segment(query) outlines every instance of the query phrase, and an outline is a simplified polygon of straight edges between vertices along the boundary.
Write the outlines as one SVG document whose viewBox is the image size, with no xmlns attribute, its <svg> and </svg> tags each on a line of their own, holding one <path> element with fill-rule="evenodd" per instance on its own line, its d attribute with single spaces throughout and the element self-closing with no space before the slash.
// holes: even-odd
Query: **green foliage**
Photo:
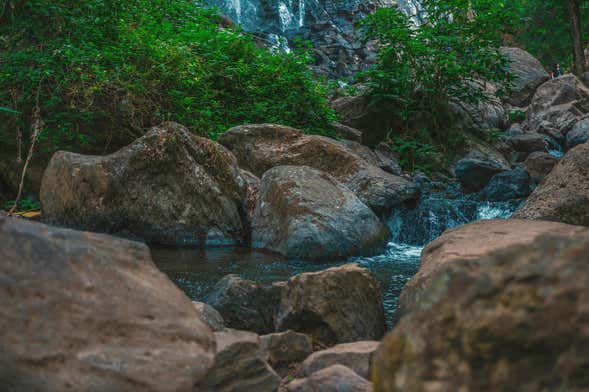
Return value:
<svg viewBox="0 0 589 392">
<path fill-rule="evenodd" d="M 405 169 L 412 171 L 418 170 L 428 174 L 433 170 L 433 159 L 439 152 L 436 146 L 427 142 L 427 130 L 423 129 L 415 135 L 411 137 L 398 136 L 394 136 L 392 140 L 389 144 L 397 155 L 399 164 Z"/>
<path fill-rule="evenodd" d="M 14 0 L 15 10 L 6 9 L 0 17 L 0 106 L 10 107 L 22 113 L 0 124 L 0 143 L 12 144 L 16 128 L 27 131 L 34 108 L 38 104 L 45 129 L 40 137 L 40 144 L 50 152 L 58 148 L 78 148 L 97 150 L 124 143 L 142 134 L 145 128 L 165 120 L 179 121 L 196 133 L 214 138 L 230 127 L 241 123 L 274 122 L 298 127 L 313 133 L 328 134 L 334 115 L 324 98 L 325 86 L 315 80 L 307 67 L 310 57 L 305 52 L 277 53 L 257 46 L 251 36 L 237 30 L 220 27 L 219 18 L 212 12 L 188 0 Z"/>
<path fill-rule="evenodd" d="M 504 132 L 498 129 L 494 128 L 490 130 L 489 131 L 487 134 L 488 139 L 490 142 L 494 142 L 500 139 L 504 134 Z"/>
<path fill-rule="evenodd" d="M 30 197 L 26 197 L 19 200 L 17 204 L 17 211 L 28 211 L 37 210 L 41 209 L 40 203 L 32 198 Z M 4 203 L 0 206 L 0 209 L 9 210 L 14 206 L 16 202 L 15 200 L 11 200 Z"/>
<path fill-rule="evenodd" d="M 430 125 L 434 131 L 448 126 L 438 121 L 447 116 L 448 102 L 458 100 L 469 103 L 479 103 L 489 98 L 478 81 L 483 80 L 495 83 L 502 87 L 508 87 L 511 76 L 506 72 L 507 59 L 497 51 L 502 38 L 500 26 L 507 26 L 512 14 L 503 6 L 503 2 L 494 0 L 424 0 L 423 5 L 428 16 L 427 23 L 417 27 L 413 26 L 409 18 L 395 8 L 380 9 L 364 21 L 367 38 L 378 40 L 379 46 L 377 67 L 367 73 L 372 95 L 392 102 L 402 109 L 402 114 L 406 120 L 417 114 L 430 116 Z"/>
<path fill-rule="evenodd" d="M 507 0 L 507 5 L 516 15 L 517 24 L 514 35 L 515 41 L 539 59 L 545 66 L 552 68 L 555 63 L 559 63 L 567 69 L 572 61 L 572 45 L 569 30 L 570 22 L 567 9 L 567 2 L 562 0 Z M 581 1 L 581 19 L 585 43 L 589 38 L 589 1 Z"/>
<path fill-rule="evenodd" d="M 508 111 L 509 122 L 513 124 L 514 123 L 519 123 L 524 121 L 526 116 L 525 112 L 521 110 L 517 109 L 512 109 Z"/>
</svg>

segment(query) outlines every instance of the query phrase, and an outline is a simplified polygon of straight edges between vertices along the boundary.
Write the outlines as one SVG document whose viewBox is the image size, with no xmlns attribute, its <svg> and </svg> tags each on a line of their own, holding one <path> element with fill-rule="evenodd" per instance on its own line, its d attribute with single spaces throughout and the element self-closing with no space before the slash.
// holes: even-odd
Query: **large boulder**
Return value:
<svg viewBox="0 0 589 392">
<path fill-rule="evenodd" d="M 214 332 L 222 331 L 225 329 L 224 320 L 220 313 L 211 306 L 203 302 L 193 301 L 193 305 L 195 309 L 200 320 L 211 328 Z"/>
<path fill-rule="evenodd" d="M 373 355 L 380 345 L 380 341 L 359 341 L 351 343 L 343 343 L 330 348 L 313 353 L 303 362 L 304 372 L 307 377 L 320 370 L 337 364 L 345 366 L 355 371 L 360 376 L 370 380 L 370 366 Z"/>
<path fill-rule="evenodd" d="M 533 222 L 525 220 L 510 219 L 506 220 L 484 220 L 469 224 L 445 231 L 441 236 L 426 246 L 422 252 L 420 268 L 417 274 L 407 282 L 399 298 L 399 313 L 404 314 L 420 309 L 432 306 L 431 299 L 437 299 L 436 295 L 445 295 L 435 286 L 436 278 L 443 274 L 445 270 L 456 264 L 461 265 L 467 271 L 469 261 L 475 260 L 491 252 L 514 245 L 529 244 L 541 235 L 550 234 L 572 235 L 585 231 L 583 227 L 551 222 L 539 221 Z"/>
<path fill-rule="evenodd" d="M 304 134 L 298 130 L 284 126 L 268 124 L 239 126 L 228 130 L 218 141 L 231 150 L 238 159 L 240 166 L 261 177 L 266 171 L 276 166 L 307 166 L 329 173 L 350 189 L 377 214 L 386 214 L 396 205 L 415 197 L 418 191 L 417 187 L 406 179 L 391 174 L 368 162 L 338 141 L 325 137 Z"/>
<path fill-rule="evenodd" d="M 564 135 L 574 126 L 583 114 L 589 112 L 589 88 L 583 85 L 576 76 L 570 74 L 553 79 L 541 85 L 536 92 L 528 109 L 526 115 L 527 126 L 533 132 L 539 131 L 540 127 L 549 124 L 554 128 L 558 130 Z"/>
<path fill-rule="evenodd" d="M 527 244 L 510 247 L 469 262 L 470 271 L 465 273 L 463 265 L 455 264 L 445 273 L 437 278 L 434 286 L 446 295 L 436 297 L 435 306 L 405 316 L 394 331 L 387 336 L 373 363 L 373 380 L 377 391 L 586 391 L 589 384 L 587 373 L 589 366 L 589 246 L 589 231 L 575 236 L 561 235 L 542 236 Z"/>
<path fill-rule="evenodd" d="M 574 126 L 566 135 L 566 145 L 569 149 L 581 144 L 585 143 L 589 141 L 589 116 L 586 116 L 574 125 Z"/>
<path fill-rule="evenodd" d="M 233 330 L 215 332 L 216 346 L 216 353 L 214 366 L 209 372 L 204 380 L 193 390 L 205 392 L 247 392 L 251 391 L 262 392 L 274 392 L 278 390 L 280 379 L 273 369 L 268 365 L 260 348 L 260 339 L 255 333 Z"/>
<path fill-rule="evenodd" d="M 377 340 L 381 338 L 385 330 L 384 308 L 379 284 L 370 271 L 355 264 L 348 264 L 340 267 L 336 267 L 317 272 L 300 274 L 290 278 L 283 289 L 279 311 L 276 318 L 276 324 L 277 330 L 285 330 L 289 329 L 309 334 L 315 339 L 327 345 L 331 345 L 362 340 Z"/>
<path fill-rule="evenodd" d="M 529 155 L 524 162 L 523 165 L 525 169 L 528 173 L 534 182 L 538 183 L 542 181 L 551 171 L 558 162 L 559 160 L 554 155 L 544 152 L 534 152 Z"/>
<path fill-rule="evenodd" d="M 532 191 L 532 179 L 526 170 L 518 167 L 512 170 L 499 173 L 494 176 L 483 190 L 481 193 L 484 199 L 491 201 L 505 201 L 524 198 L 528 196 Z"/>
<path fill-rule="evenodd" d="M 244 279 L 233 273 L 222 278 L 215 286 L 210 294 L 205 298 L 205 302 L 219 312 L 224 321 L 224 325 L 230 328 L 251 331 L 261 334 L 269 333 L 274 331 L 274 315 L 280 299 L 280 291 L 278 288 L 262 286 L 254 282 Z"/>
<path fill-rule="evenodd" d="M 7 391 L 167 391 L 190 390 L 195 383 L 202 380 L 213 363 L 215 344 L 212 332 L 199 318 L 191 302 L 151 261 L 149 250 L 146 245 L 104 235 L 56 228 L 40 224 L 0 216 L 0 282 L 0 388 Z"/>
<path fill-rule="evenodd" d="M 467 102 L 455 100 L 450 103 L 450 113 L 453 119 L 453 127 L 459 130 L 476 133 L 480 136 L 486 136 L 490 130 L 497 129 L 504 129 L 506 126 L 506 111 L 500 99 L 496 96 L 497 88 L 493 85 L 489 83 L 477 83 L 476 87 L 487 95 L 487 100 L 475 104 Z"/>
<path fill-rule="evenodd" d="M 510 170 L 510 164 L 501 156 L 488 154 L 478 150 L 473 150 L 455 164 L 454 170 L 457 178 L 466 192 L 476 192 L 484 188 L 488 183 L 492 177 L 501 172 Z"/>
<path fill-rule="evenodd" d="M 274 333 L 260 336 L 261 350 L 267 357 L 267 361 L 272 367 L 277 368 L 302 361 L 310 355 L 313 351 L 313 343 L 311 338 L 307 335 L 289 330 L 284 332 Z"/>
<path fill-rule="evenodd" d="M 401 175 L 402 173 L 401 168 L 395 156 L 388 146 L 381 142 L 374 150 L 362 144 L 349 140 L 342 140 L 341 143 L 352 152 L 356 154 L 369 163 L 380 168 L 389 173 L 396 175 Z"/>
<path fill-rule="evenodd" d="M 257 248 L 262 248 L 279 253 L 289 258 L 314 260 L 319 259 L 343 259 L 352 256 L 370 253 L 384 248 L 389 234 L 388 229 L 366 205 L 352 192 L 329 174 L 304 166 L 278 166 L 267 171 L 263 176 L 256 208 L 252 223 L 252 245 Z"/>
<path fill-rule="evenodd" d="M 515 217 L 524 219 L 545 220 L 567 223 L 577 225 L 589 226 L 589 142 L 578 146 L 569 151 L 526 201 L 524 205 L 515 213 Z"/>
<path fill-rule="evenodd" d="M 525 153 L 528 154 L 534 152 L 547 152 L 549 145 L 546 136 L 539 133 L 529 132 L 531 133 L 524 133 L 507 137 L 506 140 L 513 148 L 517 152 Z"/>
<path fill-rule="evenodd" d="M 296 379 L 286 385 L 287 392 L 373 392 L 372 383 L 361 377 L 352 370 L 342 365 L 337 364 L 318 371 L 306 378 Z"/>
<path fill-rule="evenodd" d="M 107 156 L 89 156 L 60 151 L 53 156 L 44 175 L 40 193 L 45 220 L 50 223 L 81 229 L 110 233 L 156 243 L 176 245 L 223 245 L 244 243 L 247 235 L 247 228 L 244 224 L 244 190 L 235 158 L 223 147 L 207 139 L 191 135 L 186 128 L 174 123 L 168 123 L 153 128 L 145 135 L 119 151 Z"/>
<path fill-rule="evenodd" d="M 524 107 L 530 104 L 532 98 L 538 87 L 545 82 L 550 79 L 548 74 L 540 62 L 528 52 L 522 49 L 513 47 L 501 47 L 500 52 L 507 57 L 509 64 L 508 68 L 509 72 L 514 78 L 511 91 L 506 100 L 509 104 L 519 107 Z"/>
</svg>

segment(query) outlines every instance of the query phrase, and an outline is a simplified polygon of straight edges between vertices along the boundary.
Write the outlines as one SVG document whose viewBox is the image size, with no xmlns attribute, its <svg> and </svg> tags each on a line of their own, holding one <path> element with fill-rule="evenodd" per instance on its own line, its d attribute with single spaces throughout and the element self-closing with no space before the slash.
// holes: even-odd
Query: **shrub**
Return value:
<svg viewBox="0 0 589 392">
<path fill-rule="evenodd" d="M 234 29 L 220 27 L 219 19 L 214 12 L 187 0 L 13 0 L 0 15 L 0 106 L 23 113 L 17 116 L 6 111 L 0 112 L 0 145 L 14 147 L 16 135 L 20 133 L 24 141 L 36 106 L 44 123 L 39 143 L 48 153 L 60 148 L 100 151 L 111 149 L 142 134 L 145 128 L 165 120 L 180 122 L 196 133 L 214 138 L 233 125 L 251 122 L 275 122 L 301 128 L 311 133 L 330 133 L 329 123 L 335 118 L 324 97 L 325 86 L 314 79 L 307 67 L 310 57 L 302 52 L 278 53 L 257 46 L 251 36 Z"/>
</svg>

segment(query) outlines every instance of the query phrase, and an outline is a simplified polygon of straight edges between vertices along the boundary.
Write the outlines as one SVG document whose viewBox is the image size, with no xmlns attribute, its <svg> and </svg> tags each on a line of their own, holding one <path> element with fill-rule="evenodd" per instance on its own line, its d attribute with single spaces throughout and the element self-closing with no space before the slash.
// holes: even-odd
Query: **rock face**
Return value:
<svg viewBox="0 0 589 392">
<path fill-rule="evenodd" d="M 542 152 L 534 152 L 529 155 L 526 159 L 523 165 L 525 169 L 528 173 L 534 182 L 538 183 L 544 179 L 551 171 L 558 162 L 559 159 L 548 153 Z"/>
<path fill-rule="evenodd" d="M 242 182 L 235 159 L 226 149 L 210 140 L 190 135 L 186 128 L 174 123 L 167 123 L 153 129 L 130 145 L 109 156 L 88 156 L 66 152 L 58 152 L 52 157 L 43 179 L 40 195 L 45 219 L 50 223 L 81 229 L 110 233 L 157 243 L 177 245 L 204 245 L 237 244 L 246 241 L 247 229 L 243 223 L 244 214 Z"/>
<path fill-rule="evenodd" d="M 304 259 L 341 259 L 356 255 L 367 254 L 383 249 L 386 244 L 389 233 L 387 228 L 365 204 L 360 201 L 358 197 L 329 174 L 304 166 L 278 166 L 266 172 L 263 176 L 256 208 L 252 223 L 252 246 L 279 253 L 289 258 Z"/>
<path fill-rule="evenodd" d="M 261 348 L 262 352 L 266 354 L 268 362 L 271 366 L 276 368 L 293 363 L 302 361 L 310 355 L 313 351 L 312 341 L 310 337 L 304 334 L 290 331 L 269 334 L 260 336 Z"/>
<path fill-rule="evenodd" d="M 527 200 L 525 204 L 515 213 L 515 217 L 524 219 L 545 220 L 560 222 L 578 225 L 589 226 L 589 142 L 576 147 L 569 151 Z"/>
<path fill-rule="evenodd" d="M 561 77 L 551 80 L 541 85 L 536 92 L 526 114 L 527 122 L 528 126 L 531 131 L 536 131 L 542 126 L 550 125 L 554 128 L 560 131 L 563 135 L 570 131 L 575 124 L 583 114 L 589 112 L 589 89 L 585 86 L 573 75 L 566 75 Z"/>
<path fill-rule="evenodd" d="M 273 392 L 277 391 L 280 381 L 279 377 L 270 366 L 266 363 L 260 350 L 259 336 L 251 332 L 232 330 L 215 333 L 216 349 L 215 364 L 204 380 L 194 390 L 206 392 L 245 392 L 249 391 L 264 392 Z"/>
<path fill-rule="evenodd" d="M 575 125 L 566 135 L 566 144 L 569 149 L 581 144 L 585 143 L 589 141 L 589 116 L 582 119 L 578 122 Z"/>
<path fill-rule="evenodd" d="M 211 330 L 199 320 L 191 302 L 151 261 L 149 250 L 145 245 L 104 235 L 56 228 L 13 218 L 0 217 L 0 282 L 0 382 L 4 391 L 172 391 L 187 390 L 204 377 L 213 362 L 215 344 Z"/>
<path fill-rule="evenodd" d="M 277 330 L 285 330 L 290 329 L 309 334 L 315 339 L 327 345 L 331 345 L 362 340 L 377 340 L 381 338 L 385 330 L 384 312 L 380 288 L 378 282 L 367 269 L 360 267 L 356 264 L 349 264 L 313 273 L 303 273 L 289 279 L 282 291 L 282 298 L 276 321 Z"/>
<path fill-rule="evenodd" d="M 279 302 L 280 298 L 279 290 L 264 287 L 254 282 L 240 278 L 238 275 L 231 274 L 226 276 L 217 283 L 212 291 L 204 301 L 220 313 L 224 320 L 225 326 L 236 329 L 251 331 L 262 334 L 269 333 L 274 331 L 274 314 Z"/>
<path fill-rule="evenodd" d="M 297 379 L 286 385 L 287 392 L 372 392 L 372 383 L 356 374 L 353 370 L 341 365 L 334 365 L 318 371 L 307 378 L 301 379 Z"/>
<path fill-rule="evenodd" d="M 345 366 L 355 372 L 360 376 L 366 379 L 370 379 L 370 365 L 372 357 L 380 345 L 380 341 L 360 341 L 358 342 L 340 344 L 328 349 L 316 352 L 309 356 L 303 363 L 305 375 L 308 376 L 320 370 L 337 364 Z"/>
<path fill-rule="evenodd" d="M 517 168 L 512 170 L 500 173 L 494 176 L 480 194 L 487 200 L 492 201 L 505 201 L 523 198 L 528 196 L 532 191 L 532 181 L 528 172 L 521 168 Z"/>
<path fill-rule="evenodd" d="M 269 124 L 239 126 L 229 130 L 218 141 L 231 150 L 238 159 L 240 166 L 259 176 L 275 166 L 308 166 L 325 172 L 336 178 L 356 194 L 360 200 L 370 207 L 376 214 L 386 214 L 395 206 L 416 196 L 418 190 L 415 185 L 403 178 L 388 173 L 366 161 L 337 141 L 326 137 L 307 135 L 293 128 Z"/>
<path fill-rule="evenodd" d="M 587 371 L 589 367 L 589 290 L 589 232 L 575 236 L 544 236 L 526 245 L 514 246 L 470 262 L 470 272 L 465 272 L 462 265 L 456 264 L 437 280 L 436 287 L 446 293 L 432 308 L 405 316 L 394 331 L 387 336 L 373 363 L 373 378 L 376 391 L 537 391 L 550 390 L 583 391 L 588 388 Z"/>
<path fill-rule="evenodd" d="M 484 220 L 445 231 L 441 236 L 426 246 L 422 253 L 420 268 L 418 272 L 405 286 L 399 298 L 399 313 L 405 314 L 418 309 L 430 308 L 433 299 L 437 300 L 436 295 L 441 296 L 446 292 L 440 292 L 435 285 L 437 277 L 443 276 L 444 271 L 454 265 L 463 265 L 463 270 L 468 270 L 468 263 L 494 251 L 514 245 L 529 244 L 540 236 L 548 234 L 572 235 L 586 231 L 586 228 L 553 222 L 537 221 L 533 222 L 525 220 L 510 219 L 506 220 Z M 426 294 L 428 299 L 423 299 Z"/>
<path fill-rule="evenodd" d="M 473 150 L 464 158 L 456 163 L 454 171 L 463 188 L 467 192 L 476 192 L 484 188 L 492 177 L 499 173 L 510 169 L 509 163 L 500 157 L 494 157 L 483 153 L 477 150 Z"/>
<path fill-rule="evenodd" d="M 515 106 L 522 107 L 529 105 L 536 90 L 539 86 L 550 79 L 550 77 L 540 62 L 528 52 L 520 48 L 508 47 L 504 47 L 499 50 L 503 55 L 507 57 L 509 61 L 509 71 L 514 77 L 512 91 L 506 100 L 510 104 Z"/>
</svg>

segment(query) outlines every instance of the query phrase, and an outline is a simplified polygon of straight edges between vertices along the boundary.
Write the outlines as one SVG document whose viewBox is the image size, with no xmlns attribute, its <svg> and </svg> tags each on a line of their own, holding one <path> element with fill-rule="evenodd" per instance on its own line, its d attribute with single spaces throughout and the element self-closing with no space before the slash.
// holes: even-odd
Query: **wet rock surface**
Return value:
<svg viewBox="0 0 589 392">
<path fill-rule="evenodd" d="M 589 366 L 589 310 L 586 305 L 589 298 L 589 232 L 575 235 L 545 235 L 526 244 L 512 246 L 485 256 L 471 259 L 466 270 L 464 264 L 455 263 L 443 274 L 438 276 L 433 286 L 439 294 L 433 294 L 432 306 L 405 316 L 394 331 L 387 336 L 373 363 L 373 377 L 376 391 L 408 390 L 413 391 L 430 391 L 433 384 L 438 391 L 454 391 L 458 390 L 487 391 L 513 390 L 526 391 L 554 390 L 583 391 L 588 385 L 586 370 Z"/>
<path fill-rule="evenodd" d="M 376 215 L 347 188 L 329 174 L 304 166 L 278 166 L 267 171 L 263 176 L 256 208 L 252 223 L 252 245 L 257 248 L 262 248 L 279 253 L 289 258 L 310 260 L 319 259 L 342 259 L 353 256 L 381 251 L 386 244 L 389 233 L 385 225 L 380 222 Z"/>
<path fill-rule="evenodd" d="M 146 245 L 99 234 L 62 229 L 17 219 L 0 216 L 0 282 L 0 382 L 4 391 L 169 391 L 188 390 L 203 378 L 213 363 L 215 345 L 212 332 L 199 318 L 191 302 L 153 263 Z"/>
</svg>

